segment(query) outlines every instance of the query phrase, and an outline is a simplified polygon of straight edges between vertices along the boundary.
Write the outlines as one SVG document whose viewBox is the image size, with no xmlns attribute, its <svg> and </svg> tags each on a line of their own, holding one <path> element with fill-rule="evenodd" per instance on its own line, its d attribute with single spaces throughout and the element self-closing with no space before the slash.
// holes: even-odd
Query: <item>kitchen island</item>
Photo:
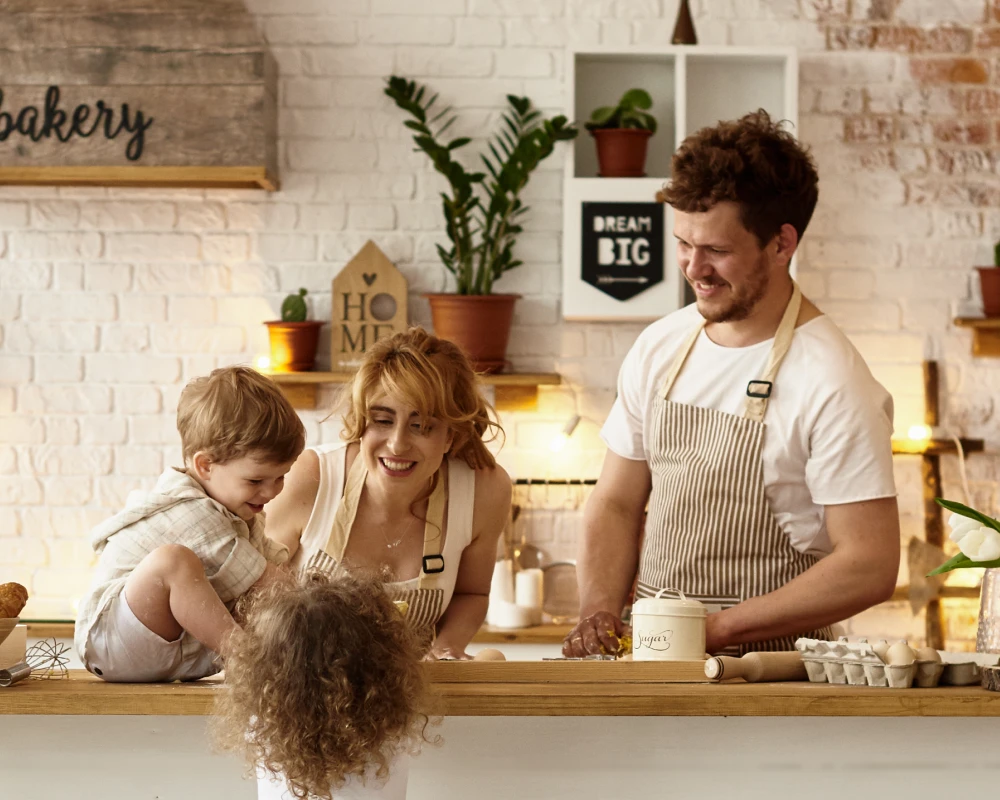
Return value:
<svg viewBox="0 0 1000 800">
<path fill-rule="evenodd" d="M 665 683 L 650 679 L 646 665 L 550 663 L 442 663 L 426 665 L 443 720 L 435 730 L 443 739 L 441 746 L 428 746 L 411 767 L 409 798 L 541 798 L 653 796 L 694 797 L 738 787 L 740 797 L 842 797 L 845 791 L 882 792 L 886 797 L 933 798 L 964 791 L 985 795 L 1000 781 L 1000 762 L 993 755 L 1000 731 L 1000 696 L 975 687 L 897 690 L 801 683 Z M 215 695 L 224 689 L 217 679 L 173 685 L 113 685 L 74 670 L 68 680 L 26 682 L 0 691 L 0 776 L 5 796 L 45 800 L 63 798 L 190 800 L 203 797 L 252 800 L 256 791 L 234 759 L 211 754 L 206 728 Z"/>
</svg>

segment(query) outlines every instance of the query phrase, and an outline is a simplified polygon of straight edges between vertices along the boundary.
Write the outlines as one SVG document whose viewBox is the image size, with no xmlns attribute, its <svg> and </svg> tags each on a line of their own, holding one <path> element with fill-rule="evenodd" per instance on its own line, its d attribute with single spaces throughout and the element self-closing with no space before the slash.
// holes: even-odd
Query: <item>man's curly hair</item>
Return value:
<svg viewBox="0 0 1000 800">
<path fill-rule="evenodd" d="M 756 236 L 762 248 L 778 233 L 783 224 L 792 224 L 801 240 L 818 200 L 818 173 L 811 155 L 779 122 L 774 122 L 765 110 L 760 109 L 733 121 L 723 121 L 712 127 L 706 127 L 687 137 L 672 158 L 671 179 L 657 195 L 657 199 L 683 212 L 705 212 L 720 202 L 731 201 L 739 204 L 742 225 Z"/>
<path fill-rule="evenodd" d="M 225 664 L 227 689 L 217 701 L 213 733 L 220 748 L 242 754 L 252 771 L 260 768 L 283 779 L 295 798 L 329 798 L 349 777 L 386 779 L 391 760 L 427 739 L 427 698 L 420 644 L 378 579 L 341 570 L 328 577 L 317 573 L 273 585 L 248 599 L 243 630 L 232 637 Z"/>
</svg>

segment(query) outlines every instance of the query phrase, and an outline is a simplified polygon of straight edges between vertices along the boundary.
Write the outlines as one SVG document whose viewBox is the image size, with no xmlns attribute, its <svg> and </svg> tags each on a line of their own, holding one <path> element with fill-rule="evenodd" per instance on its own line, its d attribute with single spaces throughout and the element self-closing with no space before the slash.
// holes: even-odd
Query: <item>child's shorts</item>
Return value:
<svg viewBox="0 0 1000 800">
<path fill-rule="evenodd" d="M 217 654 L 207 648 L 185 631 L 176 641 L 167 641 L 147 628 L 134 614 L 129 606 L 124 587 L 95 622 L 89 633 L 86 668 L 91 672 L 109 682 L 165 682 L 194 680 L 221 672 L 222 664 Z"/>
</svg>

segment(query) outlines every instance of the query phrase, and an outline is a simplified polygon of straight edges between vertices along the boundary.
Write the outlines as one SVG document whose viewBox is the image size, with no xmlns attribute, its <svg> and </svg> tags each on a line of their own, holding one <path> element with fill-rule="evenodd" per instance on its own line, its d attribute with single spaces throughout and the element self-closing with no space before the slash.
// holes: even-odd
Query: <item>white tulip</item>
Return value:
<svg viewBox="0 0 1000 800">
<path fill-rule="evenodd" d="M 1000 533 L 992 528 L 982 526 L 977 529 L 967 533 L 958 543 L 959 547 L 964 555 L 974 561 L 981 562 L 992 561 L 1000 559 Z"/>
<path fill-rule="evenodd" d="M 948 518 L 948 523 L 952 530 L 949 535 L 949 538 L 956 543 L 960 541 L 969 533 L 978 529 L 982 525 L 976 520 L 953 513 Z"/>
</svg>

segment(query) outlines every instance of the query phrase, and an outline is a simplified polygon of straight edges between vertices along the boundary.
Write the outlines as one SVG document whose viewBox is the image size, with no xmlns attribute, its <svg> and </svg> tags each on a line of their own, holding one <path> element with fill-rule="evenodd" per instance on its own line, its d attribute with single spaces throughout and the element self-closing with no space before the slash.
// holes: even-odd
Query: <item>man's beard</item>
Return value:
<svg viewBox="0 0 1000 800">
<path fill-rule="evenodd" d="M 708 323 L 724 323 L 740 321 L 747 319 L 757 305 L 767 293 L 769 286 L 769 273 L 762 259 L 745 283 L 738 290 L 729 283 L 732 292 L 729 301 L 724 305 L 713 308 L 705 307 L 709 304 L 697 299 L 698 310 Z M 726 282 L 718 281 L 718 286 Z"/>
</svg>

